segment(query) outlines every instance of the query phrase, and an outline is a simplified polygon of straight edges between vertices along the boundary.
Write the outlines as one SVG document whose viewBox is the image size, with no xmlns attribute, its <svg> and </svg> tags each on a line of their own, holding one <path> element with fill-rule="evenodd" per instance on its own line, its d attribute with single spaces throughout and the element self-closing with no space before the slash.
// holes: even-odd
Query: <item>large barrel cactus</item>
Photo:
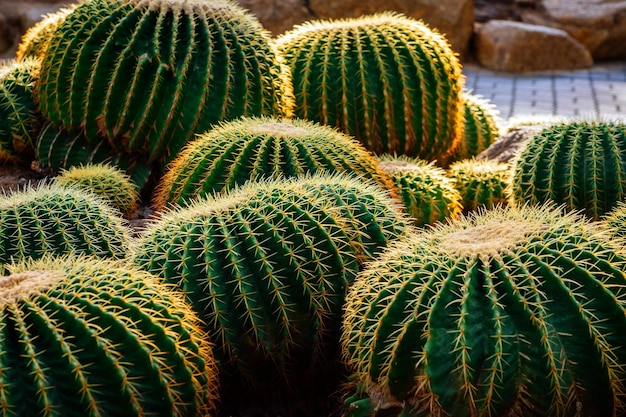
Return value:
<svg viewBox="0 0 626 417">
<path fill-rule="evenodd" d="M 94 194 L 84 191 L 52 184 L 40 186 L 36 189 L 28 188 L 8 196 L 0 196 L 0 266 L 12 261 L 16 261 L 28 258 L 36 259 L 46 255 L 61 255 L 69 253 L 86 254 L 106 258 L 124 258 L 127 254 L 128 246 L 130 242 L 130 231 L 119 215 L 118 211 Z"/>
<path fill-rule="evenodd" d="M 385 153 L 420 157 L 427 160 L 444 159 L 457 145 L 462 133 L 463 113 L 459 98 L 462 87 L 460 63 L 445 38 L 422 22 L 396 13 L 389 12 L 349 19 L 307 22 L 278 37 L 276 43 L 291 70 L 296 107 L 295 116 L 334 126 L 362 141 L 367 149 L 377 154 Z"/>
<path fill-rule="evenodd" d="M 342 309 L 346 290 L 361 267 L 360 262 L 368 261 L 392 240 L 404 233 L 405 223 L 392 201 L 378 187 L 341 176 L 317 175 L 290 180 L 253 182 L 224 194 L 199 199 L 187 206 L 166 212 L 143 232 L 132 257 L 134 263 L 178 286 L 206 324 L 210 339 L 215 342 L 215 354 L 220 364 L 224 406 L 231 407 L 285 403 L 330 389 L 326 381 L 335 374 L 334 363 L 337 359 Z M 245 390 L 252 385 L 254 391 Z"/>
<path fill-rule="evenodd" d="M 416 226 L 424 226 L 448 219 L 456 219 L 462 211 L 462 197 L 451 179 L 447 177 L 445 171 L 431 162 L 427 162 L 418 158 L 411 158 L 403 156 L 380 155 L 380 168 L 391 176 L 399 197 L 407 214 L 409 214 Z"/>
<path fill-rule="evenodd" d="M 625 277 L 626 253 L 617 248 L 599 228 L 583 216 L 549 206 L 527 206 L 484 210 L 447 225 L 439 225 L 396 244 L 358 276 L 347 296 L 342 343 L 345 359 L 354 369 L 358 388 L 348 400 L 347 416 L 618 416 L 626 414 L 626 281 Z"/>
<path fill-rule="evenodd" d="M 255 17 L 228 0 L 193 0 L 179 1 L 157 0 L 89 0 L 77 6 L 56 29 L 44 54 L 38 92 L 42 113 L 57 127 L 62 127 L 73 134 L 81 132 L 94 144 L 105 136 L 117 152 L 137 153 L 159 163 L 170 160 L 195 133 L 207 130 L 213 123 L 243 115 L 283 114 L 289 101 L 284 76 L 289 73 L 282 69 L 270 44 L 270 37 Z"/>
<path fill-rule="evenodd" d="M 0 162 L 15 162 L 32 157 L 34 150 L 34 145 L 42 123 L 42 117 L 36 104 L 35 97 L 35 84 L 40 72 L 40 62 L 32 58 L 25 58 L 20 61 L 8 61 L 0 71 Z"/>
<path fill-rule="evenodd" d="M 66 7 L 61 8 L 55 12 L 44 15 L 43 18 L 28 29 L 21 38 L 16 51 L 16 60 L 22 60 L 28 58 L 39 58 L 47 48 L 51 37 L 58 26 L 62 23 L 65 18 L 76 6 L 76 4 L 71 4 Z"/>
<path fill-rule="evenodd" d="M 179 294 L 166 287 L 150 274 L 122 263 L 88 258 L 46 258 L 42 260 L 11 265 L 10 274 L 0 276 L 0 368 L 1 372 L 0 405 L 3 415 L 28 416 L 65 416 L 69 417 L 100 416 L 119 417 L 166 416 L 172 417 L 216 415 L 214 408 L 218 385 L 217 371 L 210 344 L 204 339 L 194 314 Z"/>
<path fill-rule="evenodd" d="M 226 122 L 199 136 L 188 144 L 172 162 L 159 182 L 154 197 L 154 207 L 160 209 L 171 204 L 177 204 L 215 192 L 225 191 L 250 180 L 266 178 L 285 178 L 324 171 L 331 172 L 350 172 L 375 181 L 383 187 L 393 187 L 389 177 L 379 169 L 377 159 L 353 138 L 330 127 L 299 119 L 281 119 L 265 117 L 255 117 Z"/>
<path fill-rule="evenodd" d="M 556 123 L 544 128 L 529 140 L 516 160 L 511 189 L 512 201 L 519 204 L 539 204 L 548 201 L 564 204 L 569 210 L 581 210 L 592 219 L 597 219 L 612 209 L 617 202 L 626 199 L 626 123 L 591 119 L 584 119 Z"/>
</svg>

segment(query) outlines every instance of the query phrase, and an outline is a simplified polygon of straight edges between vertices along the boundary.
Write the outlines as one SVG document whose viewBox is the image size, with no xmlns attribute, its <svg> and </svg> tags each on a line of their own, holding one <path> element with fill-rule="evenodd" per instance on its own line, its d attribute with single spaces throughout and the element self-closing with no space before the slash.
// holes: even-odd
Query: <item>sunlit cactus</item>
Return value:
<svg viewBox="0 0 626 417">
<path fill-rule="evenodd" d="M 139 196 L 137 188 L 128 175 L 119 169 L 111 165 L 105 164 L 88 164 L 80 166 L 75 166 L 67 170 L 63 170 L 60 174 L 54 178 L 54 182 L 62 186 L 78 188 L 93 192 L 97 195 L 102 197 L 123 215 L 127 217 L 137 209 L 139 200 Z"/>
<path fill-rule="evenodd" d="M 12 261 L 17 261 L 28 258 L 37 259 L 45 255 L 61 255 L 72 253 L 90 255 L 106 258 L 124 258 L 127 254 L 130 241 L 130 231 L 117 210 L 95 195 L 82 190 L 68 188 L 53 184 L 45 184 L 35 188 L 28 188 L 6 196 L 0 196 L 0 266 Z"/>
<path fill-rule="evenodd" d="M 58 26 L 62 23 L 65 18 L 76 6 L 76 4 L 71 4 L 66 7 L 61 8 L 55 12 L 44 15 L 42 19 L 29 28 L 22 36 L 16 50 L 16 60 L 22 60 L 29 57 L 36 58 L 40 57 L 47 47 L 51 37 Z"/>
<path fill-rule="evenodd" d="M 182 203 L 215 192 L 222 192 L 251 180 L 291 177 L 319 172 L 347 172 L 375 182 L 384 187 L 393 187 L 389 177 L 378 168 L 378 160 L 355 139 L 330 127 L 299 119 L 281 119 L 266 117 L 255 117 L 226 122 L 197 137 L 186 145 L 172 162 L 159 182 L 153 199 L 155 208 L 159 210 L 169 205 Z"/>
<path fill-rule="evenodd" d="M 4 64 L 4 68 L 0 69 L 0 161 L 15 162 L 32 157 L 37 135 L 42 123 L 42 117 L 36 104 L 34 95 L 35 83 L 38 78 L 40 69 L 40 62 L 32 57 L 18 61 L 10 61 Z"/>
<path fill-rule="evenodd" d="M 48 258 L 11 265 L 10 272 L 0 277 L 0 367 L 2 374 L 0 405 L 4 415 L 27 416 L 48 416 L 59 415 L 71 417 L 96 416 L 138 417 L 143 416 L 193 416 L 202 417 L 217 415 L 214 404 L 218 394 L 217 369 L 209 343 L 200 329 L 197 318 L 179 294 L 160 283 L 156 277 L 121 262 L 88 258 Z"/>
<path fill-rule="evenodd" d="M 416 226 L 423 226 L 445 220 L 457 218 L 463 209 L 461 195 L 443 169 L 429 162 L 416 158 L 402 156 L 380 155 L 380 168 L 391 176 L 395 186 L 398 197 L 402 202 L 406 211 L 410 216 Z"/>
<path fill-rule="evenodd" d="M 455 158 L 457 160 L 467 159 L 476 156 L 490 146 L 500 135 L 500 127 L 499 112 L 493 103 L 481 96 L 464 90 L 461 95 L 462 106 L 464 113 L 464 128 L 462 137 Z"/>
<path fill-rule="evenodd" d="M 440 224 L 399 242 L 361 272 L 351 287 L 346 300 L 342 344 L 345 360 L 353 369 L 355 390 L 348 398 L 345 416 L 351 416 L 617 416 L 626 414 L 626 314 L 626 280 L 624 276 L 626 253 L 612 244 L 598 226 L 577 213 L 566 213 L 549 205 L 485 209 L 450 224 Z"/>
<path fill-rule="evenodd" d="M 289 111 L 290 101 L 284 93 L 291 88 L 285 85 L 285 74 L 270 43 L 270 37 L 255 17 L 230 0 L 195 0 L 179 1 L 157 0 L 89 0 L 78 5 L 56 29 L 42 58 L 42 71 L 37 90 L 42 113 L 58 128 L 64 128 L 72 134 L 83 133 L 93 145 L 105 137 L 116 151 L 128 154 L 139 154 L 157 166 L 170 160 L 194 134 L 207 130 L 216 122 L 245 115 L 281 115 Z"/>
<path fill-rule="evenodd" d="M 458 144 L 462 136 L 463 111 L 459 95 L 462 88 L 461 66 L 445 37 L 422 22 L 397 13 L 388 12 L 348 19 L 307 22 L 276 38 L 277 46 L 291 70 L 296 116 L 336 127 L 360 140 L 371 152 L 413 156 L 428 160 L 448 158 Z"/>
<path fill-rule="evenodd" d="M 446 175 L 453 180 L 454 187 L 458 190 L 461 196 L 463 208 L 466 211 L 475 210 L 479 208 L 490 209 L 498 205 L 504 205 L 508 204 L 508 188 L 510 184 L 513 169 L 510 164 L 487 160 L 477 160 L 472 158 L 458 161 L 449 166 L 446 171 Z"/>
<path fill-rule="evenodd" d="M 626 199 L 626 124 L 618 121 L 613 122 L 593 119 L 581 119 L 552 124 L 542 129 L 529 140 L 516 159 L 511 190 L 511 200 L 517 204 L 540 204 L 549 201 L 564 205 L 568 210 L 581 210 L 592 219 L 596 220 L 611 210 L 617 202 Z"/>
</svg>

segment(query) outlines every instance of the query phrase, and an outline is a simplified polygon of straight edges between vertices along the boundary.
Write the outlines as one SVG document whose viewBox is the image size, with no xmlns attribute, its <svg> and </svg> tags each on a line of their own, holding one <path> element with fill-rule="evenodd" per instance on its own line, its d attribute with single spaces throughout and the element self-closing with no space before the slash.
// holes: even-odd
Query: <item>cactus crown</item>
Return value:
<svg viewBox="0 0 626 417">
<path fill-rule="evenodd" d="M 444 37 L 422 22 L 397 13 L 386 12 L 349 19 L 312 21 L 297 26 L 276 39 L 276 44 L 291 72 L 296 116 L 336 127 L 360 140 L 367 149 L 377 154 L 404 154 L 430 160 L 448 156 L 456 146 L 462 129 L 462 112 L 459 102 L 461 83 L 460 63 Z"/>
</svg>

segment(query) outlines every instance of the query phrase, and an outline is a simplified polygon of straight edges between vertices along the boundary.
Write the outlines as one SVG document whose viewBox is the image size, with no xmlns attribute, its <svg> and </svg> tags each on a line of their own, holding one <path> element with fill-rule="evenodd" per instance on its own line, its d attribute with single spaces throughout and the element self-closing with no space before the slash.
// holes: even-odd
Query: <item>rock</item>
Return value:
<svg viewBox="0 0 626 417">
<path fill-rule="evenodd" d="M 587 68 L 593 66 L 593 60 L 588 50 L 579 42 L 562 30 L 519 22 L 502 20 L 492 20 L 484 24 L 477 25 L 475 40 L 475 58 L 482 66 L 499 71 L 522 72 L 549 70 L 569 70 Z"/>
<path fill-rule="evenodd" d="M 599 60 L 622 58 L 626 57 L 626 1 L 614 0 L 536 0 L 538 4 L 536 8 L 521 11 L 521 18 L 524 22 L 548 26 L 564 30 L 584 45 L 590 52 L 594 59 Z"/>
</svg>

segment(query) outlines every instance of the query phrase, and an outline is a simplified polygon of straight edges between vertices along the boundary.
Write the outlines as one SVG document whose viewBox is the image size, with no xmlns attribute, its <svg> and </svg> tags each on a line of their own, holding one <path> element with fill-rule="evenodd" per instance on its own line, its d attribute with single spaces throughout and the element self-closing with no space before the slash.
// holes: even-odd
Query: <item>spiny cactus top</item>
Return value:
<svg viewBox="0 0 626 417">
<path fill-rule="evenodd" d="M 139 237 L 132 262 L 179 286 L 208 326 L 210 338 L 215 342 L 215 353 L 221 364 L 222 381 L 243 380 L 234 384 L 256 387 L 256 393 L 241 394 L 238 387 L 237 396 L 262 402 L 278 398 L 285 400 L 286 391 L 310 394 L 320 382 L 320 375 L 327 373 L 338 350 L 340 319 L 346 289 L 362 265 L 358 261 L 368 261 L 392 240 L 404 233 L 405 224 L 390 200 L 378 187 L 336 175 L 319 175 L 307 177 L 249 183 L 224 194 L 204 197 L 187 206 L 166 212 Z"/>
<path fill-rule="evenodd" d="M 266 117 L 255 117 L 226 122 L 199 136 L 185 147 L 173 161 L 160 181 L 154 196 L 154 205 L 157 210 L 173 203 L 180 204 L 213 192 L 220 192 L 252 180 L 266 178 L 284 178 L 322 171 L 335 172 L 349 172 L 375 181 L 383 187 L 393 188 L 389 177 L 378 168 L 378 161 L 355 139 L 330 127 L 299 119 L 281 119 Z"/>
<path fill-rule="evenodd" d="M 511 197 L 514 202 L 520 204 L 535 204 L 550 201 L 561 204 L 572 210 L 581 210 L 592 219 L 597 219 L 612 209 L 617 202 L 626 199 L 626 124 L 619 121 L 614 122 L 594 119 L 582 119 L 553 124 L 543 129 L 532 137 L 523 148 L 516 160 L 511 190 Z"/>
<path fill-rule="evenodd" d="M 476 156 L 487 148 L 500 136 L 499 113 L 494 104 L 483 97 L 464 90 L 461 95 L 461 100 L 465 118 L 463 136 L 454 159 L 461 160 Z"/>
<path fill-rule="evenodd" d="M 400 199 L 404 205 L 406 211 L 412 218 L 415 225 L 422 226 L 449 219 L 454 219 L 460 214 L 463 208 L 461 195 L 443 169 L 429 162 L 416 158 L 402 156 L 380 155 L 380 168 L 391 176 Z"/>
<path fill-rule="evenodd" d="M 195 133 L 206 131 L 215 122 L 244 115 L 283 114 L 285 101 L 284 73 L 271 46 L 269 35 L 254 16 L 229 0 L 88 0 L 75 8 L 52 35 L 49 46 L 44 54 L 38 93 L 42 113 L 58 127 L 63 127 L 72 133 L 82 130 L 90 141 L 96 142 L 105 136 L 118 151 L 135 152 L 148 156 L 149 161 L 169 161 Z"/>
<path fill-rule="evenodd" d="M 211 416 L 217 395 L 218 379 L 210 344 L 204 340 L 195 316 L 179 294 L 159 283 L 156 277 L 124 263 L 86 258 L 49 258 L 12 265 L 9 274 L 0 277 L 0 409 L 3 415 L 28 416 L 111 416 L 123 417 L 158 416 Z"/>
<path fill-rule="evenodd" d="M 404 416 L 506 416 L 510 415 L 531 416 L 613 416 L 626 414 L 626 281 L 625 277 L 626 253 L 615 248 L 597 226 L 579 214 L 568 213 L 550 206 L 486 209 L 446 225 L 441 224 L 397 243 L 357 277 L 347 297 L 342 342 L 345 358 L 355 371 L 361 389 L 352 399 L 352 406 L 368 406 L 374 409 L 404 407 Z"/>
<path fill-rule="evenodd" d="M 15 192 L 9 196 L 0 196 L 0 266 L 12 260 L 16 261 L 26 258 L 39 258 L 47 254 L 54 255 L 61 255 L 69 253 L 85 254 L 110 258 L 124 258 L 127 254 L 130 237 L 130 231 L 119 215 L 119 212 L 99 197 L 86 191 L 50 184 Z"/>
<path fill-rule="evenodd" d="M 62 23 L 65 18 L 77 5 L 73 4 L 67 7 L 63 7 L 55 12 L 43 16 L 43 19 L 38 22 L 28 29 L 21 38 L 16 51 L 16 59 L 21 60 L 28 57 L 38 58 L 47 47 L 51 36 L 58 26 Z"/>
<path fill-rule="evenodd" d="M 445 38 L 422 22 L 396 13 L 387 12 L 350 19 L 307 22 L 278 37 L 276 43 L 291 70 L 296 107 L 295 116 L 335 126 L 361 140 L 368 149 L 378 154 L 386 153 L 421 157 L 428 160 L 441 159 L 456 147 L 462 133 L 462 111 L 459 98 L 462 84 L 460 63 Z"/>
<path fill-rule="evenodd" d="M 33 58 L 26 58 L 20 61 L 9 61 L 4 68 L 0 69 L 0 161 L 15 161 L 32 157 L 36 139 L 42 120 L 39 110 L 35 102 L 35 85 L 40 73 L 40 61 Z"/>
<path fill-rule="evenodd" d="M 450 165 L 446 171 L 446 175 L 453 180 L 454 187 L 459 191 L 462 199 L 462 204 L 465 211 L 474 210 L 480 207 L 488 209 L 492 208 L 497 205 L 508 203 L 508 188 L 510 185 L 513 169 L 511 164 L 488 160 L 477 160 L 472 158 L 470 159 L 460 160 Z"/>
<path fill-rule="evenodd" d="M 115 166 L 104 164 L 88 164 L 81 166 L 74 166 L 67 170 L 63 170 L 58 176 L 54 178 L 54 182 L 62 186 L 78 188 L 93 192 L 102 197 L 126 217 L 137 209 L 139 198 L 137 187 L 132 182 L 129 176 Z"/>
</svg>

